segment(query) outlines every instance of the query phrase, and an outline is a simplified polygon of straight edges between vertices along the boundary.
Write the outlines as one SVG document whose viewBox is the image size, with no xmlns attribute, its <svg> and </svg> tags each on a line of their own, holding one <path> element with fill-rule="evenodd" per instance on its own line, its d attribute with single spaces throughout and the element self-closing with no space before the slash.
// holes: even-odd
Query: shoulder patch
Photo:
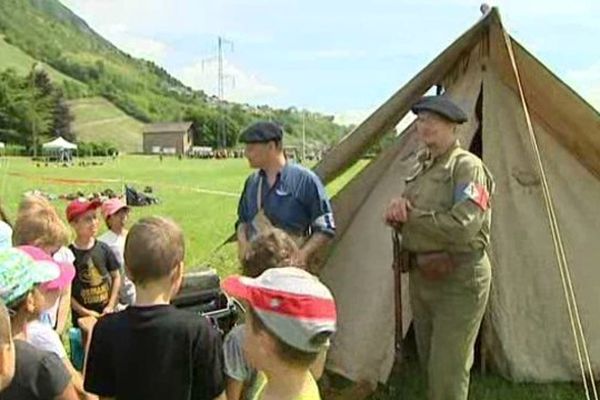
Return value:
<svg viewBox="0 0 600 400">
<path fill-rule="evenodd" d="M 454 203 L 456 204 L 465 201 L 471 200 L 485 212 L 489 207 L 489 201 L 490 197 L 489 193 L 487 189 L 484 185 L 478 183 L 472 182 L 468 182 L 470 183 L 459 184 L 456 189 L 454 195 Z"/>
</svg>

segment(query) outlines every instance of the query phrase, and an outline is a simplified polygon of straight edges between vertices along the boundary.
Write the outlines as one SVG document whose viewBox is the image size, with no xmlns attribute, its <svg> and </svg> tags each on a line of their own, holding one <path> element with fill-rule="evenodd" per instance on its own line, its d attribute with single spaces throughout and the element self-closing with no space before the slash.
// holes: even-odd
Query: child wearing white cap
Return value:
<svg viewBox="0 0 600 400">
<path fill-rule="evenodd" d="M 291 266 L 299 249 L 293 239 L 283 230 L 276 228 L 261 231 L 251 242 L 242 261 L 242 274 L 247 277 L 256 278 L 268 269 Z M 238 324 L 225 337 L 223 349 L 224 353 L 225 372 L 227 379 L 227 400 L 252 400 L 255 395 L 254 391 L 257 377 L 257 372 L 248 362 L 244 354 L 243 347 L 245 332 L 244 324 Z M 310 371 L 315 380 L 319 380 L 323 372 L 326 356 L 326 348 L 320 354 L 316 361 L 310 366 Z"/>
<path fill-rule="evenodd" d="M 101 208 L 101 212 L 108 229 L 105 233 L 98 237 L 98 240 L 107 244 L 110 248 L 115 256 L 121 267 L 122 283 L 119 293 L 119 303 L 123 306 L 129 306 L 135 303 L 135 285 L 127 276 L 124 269 L 124 253 L 125 243 L 128 231 L 126 227 L 130 212 L 130 207 L 119 198 L 113 198 L 103 202 Z"/>
<path fill-rule="evenodd" d="M 269 269 L 256 279 L 237 276 L 227 278 L 223 283 L 223 289 L 229 294 L 244 301 L 248 309 L 244 340 L 244 352 L 249 363 L 260 371 L 257 380 L 253 400 L 321 400 L 317 385 L 310 371 L 310 367 L 329 343 L 329 339 L 336 329 L 336 306 L 332 295 L 328 288 L 315 277 L 302 269 L 291 267 Z"/>
</svg>

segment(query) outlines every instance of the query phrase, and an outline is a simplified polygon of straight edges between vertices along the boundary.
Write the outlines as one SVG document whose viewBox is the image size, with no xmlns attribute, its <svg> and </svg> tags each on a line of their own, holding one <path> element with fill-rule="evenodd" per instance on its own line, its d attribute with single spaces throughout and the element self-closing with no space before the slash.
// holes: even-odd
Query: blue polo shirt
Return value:
<svg viewBox="0 0 600 400">
<path fill-rule="evenodd" d="M 270 188 L 265 171 L 260 170 L 249 176 L 245 183 L 238 207 L 238 220 L 236 225 L 240 223 L 250 224 L 258 211 L 257 196 L 260 177 L 262 177 L 262 205 L 265 213 L 273 225 L 295 235 L 309 235 L 318 232 L 331 236 L 335 235 L 335 225 L 331 205 L 321 181 L 314 172 L 298 164 L 287 163 L 278 174 L 274 185 Z M 255 233 L 251 231 L 250 236 Z"/>
</svg>

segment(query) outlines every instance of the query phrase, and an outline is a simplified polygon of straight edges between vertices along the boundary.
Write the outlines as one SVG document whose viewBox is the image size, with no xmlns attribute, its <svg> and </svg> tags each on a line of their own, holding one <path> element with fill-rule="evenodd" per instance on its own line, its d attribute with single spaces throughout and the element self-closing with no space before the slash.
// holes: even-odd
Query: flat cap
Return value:
<svg viewBox="0 0 600 400">
<path fill-rule="evenodd" d="M 257 143 L 273 141 L 278 141 L 282 140 L 283 134 L 282 128 L 278 125 L 272 122 L 266 121 L 260 121 L 255 123 L 254 123 L 245 129 L 242 133 L 240 139 L 241 143 Z"/>
<path fill-rule="evenodd" d="M 459 106 L 445 96 L 425 96 L 412 106 L 411 110 L 416 114 L 422 111 L 427 111 L 435 113 L 455 123 L 461 124 L 467 121 L 467 115 Z"/>
</svg>

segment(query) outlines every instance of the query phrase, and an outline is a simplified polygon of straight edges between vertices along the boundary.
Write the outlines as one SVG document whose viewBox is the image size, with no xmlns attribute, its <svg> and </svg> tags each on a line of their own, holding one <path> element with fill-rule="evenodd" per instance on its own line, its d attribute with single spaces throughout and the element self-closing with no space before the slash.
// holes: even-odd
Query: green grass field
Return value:
<svg viewBox="0 0 600 400">
<path fill-rule="evenodd" d="M 24 192 L 37 189 L 58 195 L 82 190 L 87 193 L 107 189 L 120 190 L 125 182 L 141 189 L 150 184 L 161 201 L 160 205 L 133 209 L 132 220 L 147 215 L 162 215 L 171 217 L 181 225 L 185 233 L 187 249 L 186 262 L 189 269 L 205 266 L 215 267 L 222 276 L 237 270 L 234 245 L 228 245 L 218 252 L 213 251 L 233 232 L 238 196 L 245 178 L 251 172 L 245 160 L 179 160 L 175 158 L 165 158 L 161 164 L 156 156 L 125 156 L 113 161 L 107 161 L 101 166 L 68 168 L 52 166 L 39 166 L 27 159 L 8 157 L 0 161 L 0 198 L 12 217 Z M 481 375 L 475 372 L 470 399 L 475 400 L 571 400 L 585 398 L 579 384 L 558 384 L 544 385 L 511 383 L 493 374 Z M 382 386 L 371 400 L 414 399 L 424 399 L 424 381 L 413 356 L 406 364 L 394 371 L 388 385 Z M 329 194 L 333 195 L 365 165 L 367 161 L 362 161 L 327 187 Z M 65 200 L 56 200 L 52 202 L 63 215 L 66 204 Z M 64 182 L 59 179 L 68 179 L 76 181 Z"/>
<path fill-rule="evenodd" d="M 80 141 L 89 142 L 93 142 L 106 141 L 117 146 L 122 152 L 137 152 L 141 150 L 142 146 L 142 141 L 143 123 L 126 114 L 106 99 L 98 97 L 75 100 L 69 102 L 69 107 L 74 117 L 72 128 Z"/>
</svg>

